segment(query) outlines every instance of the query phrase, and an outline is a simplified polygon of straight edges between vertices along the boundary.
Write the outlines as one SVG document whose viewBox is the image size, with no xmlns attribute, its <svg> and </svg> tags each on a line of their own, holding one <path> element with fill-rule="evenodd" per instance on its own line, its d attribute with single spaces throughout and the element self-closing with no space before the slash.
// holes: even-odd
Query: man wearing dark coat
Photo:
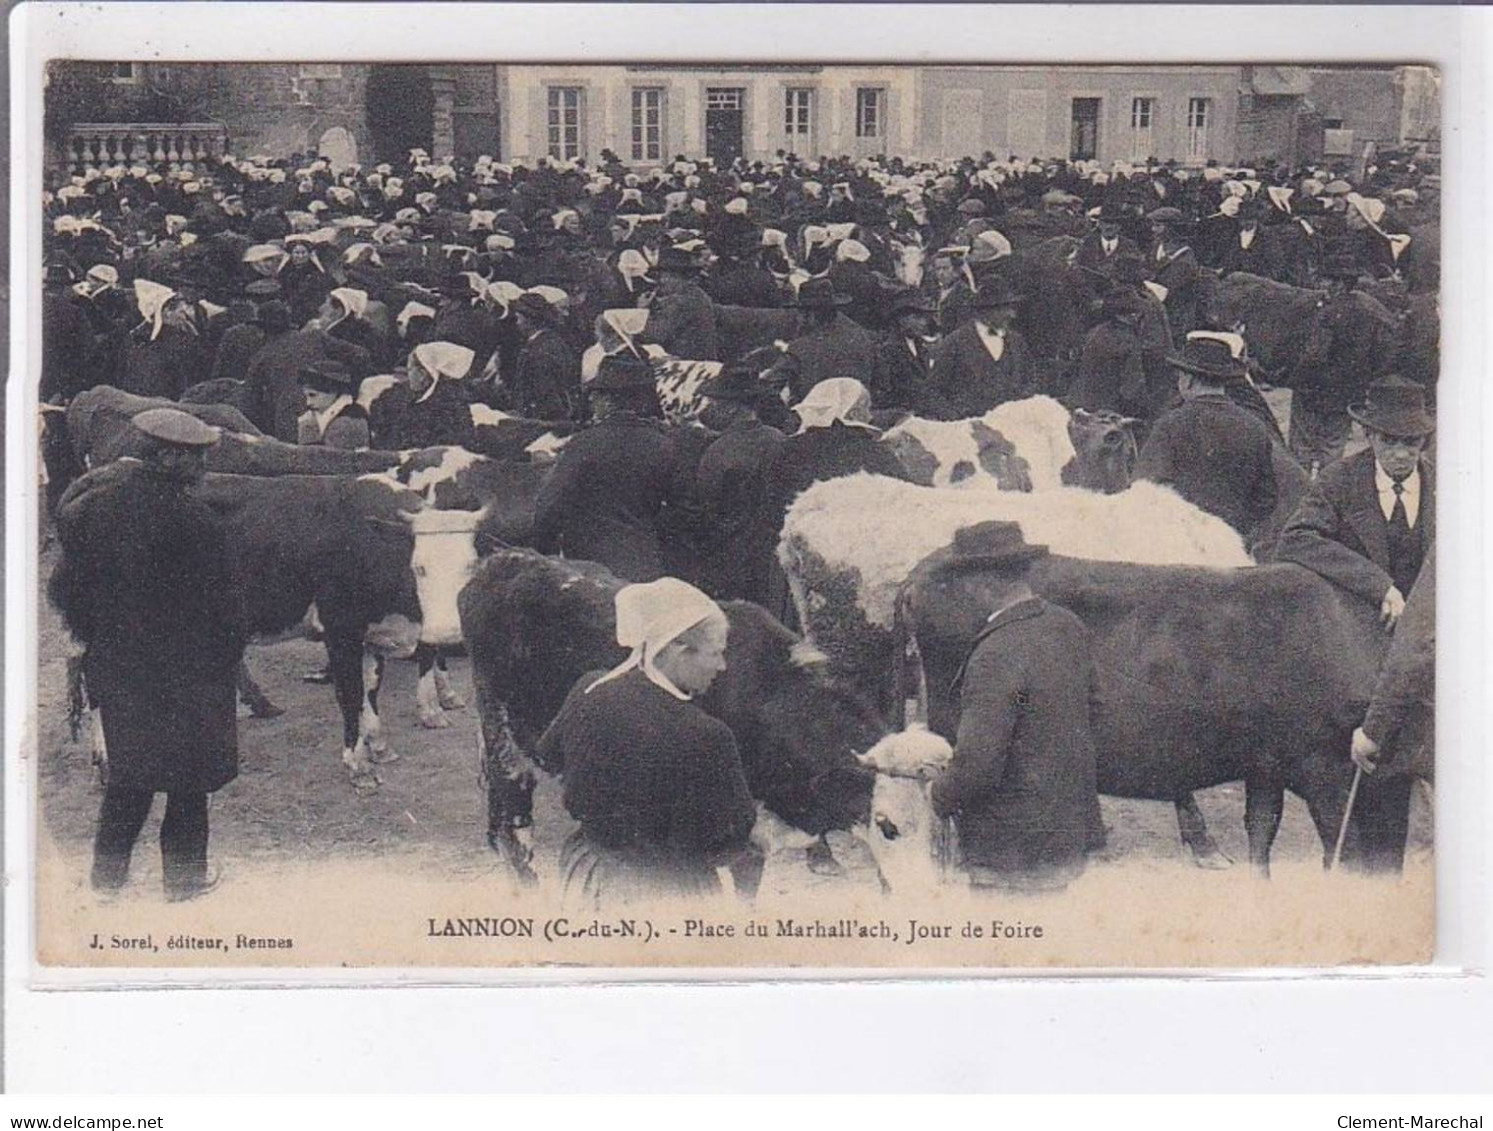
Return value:
<svg viewBox="0 0 1493 1131">
<path fill-rule="evenodd" d="M 988 580 L 994 609 L 956 679 L 960 705 L 950 766 L 930 787 L 934 812 L 955 819 L 964 864 L 973 888 L 992 890 L 1050 890 L 1063 888 L 1083 870 L 1086 850 L 1103 842 L 1097 790 L 1096 749 L 1089 722 L 1095 682 L 1088 631 L 1077 616 L 1032 594 L 1024 570 L 1047 549 L 1026 544 L 1016 523 L 984 522 L 957 531 L 948 569 L 976 569 Z"/>
<path fill-rule="evenodd" d="M 652 304 L 643 341 L 663 346 L 674 357 L 693 360 L 720 360 L 719 342 L 715 311 L 709 296 L 698 282 L 699 266 L 691 252 L 673 246 L 661 248 L 656 269 L 661 285 Z"/>
<path fill-rule="evenodd" d="M 260 323 L 260 309 L 256 307 L 254 317 L 247 321 L 228 328 L 219 340 L 209 379 L 244 381 L 253 357 L 268 339 L 266 328 Z M 261 304 L 267 306 L 273 295 L 279 293 L 279 286 L 272 279 L 248 284 L 247 293 L 259 299 Z M 288 307 L 286 313 L 284 330 L 289 328 Z"/>
<path fill-rule="evenodd" d="M 543 420 L 564 420 L 573 418 L 579 410 L 580 384 L 580 358 L 558 327 L 559 319 L 556 310 L 540 295 L 526 293 L 514 301 L 511 311 L 523 340 L 518 353 L 512 376 L 503 381 L 505 406 L 525 417 Z"/>
<path fill-rule="evenodd" d="M 874 410 L 903 409 L 925 416 L 940 418 L 950 415 L 950 410 L 934 392 L 930 383 L 934 346 L 930 331 L 937 313 L 935 305 L 918 291 L 909 289 L 891 299 L 886 316 L 888 327 L 877 343 L 877 362 L 869 385 Z"/>
<path fill-rule="evenodd" d="M 298 421 L 305 408 L 304 397 L 299 381 L 301 370 L 306 366 L 325 361 L 335 361 L 347 367 L 356 382 L 369 375 L 369 357 L 362 348 L 341 340 L 322 330 L 292 330 L 290 310 L 276 299 L 259 309 L 256 321 L 267 333 L 267 340 L 250 361 L 246 377 L 246 401 L 254 408 L 249 414 L 254 423 L 267 433 L 288 443 L 295 443 L 298 435 Z"/>
<path fill-rule="evenodd" d="M 108 778 L 95 843 L 91 884 L 100 892 L 116 892 L 126 883 L 132 849 L 158 791 L 168 794 L 161 839 L 165 891 L 170 900 L 190 899 L 216 887 L 217 877 L 208 867 L 208 796 L 237 775 L 235 674 L 246 643 L 242 615 L 222 529 L 210 509 L 190 494 L 190 486 L 202 477 L 204 449 L 216 441 L 218 431 L 173 408 L 138 414 L 133 423 L 151 441 L 143 461 L 115 461 L 78 479 L 61 501 L 56 526 L 64 554 L 49 589 L 75 638 L 85 645 L 84 669 L 89 695 L 100 709 L 108 755 Z"/>
<path fill-rule="evenodd" d="M 1122 254 L 1139 255 L 1140 251 L 1133 240 L 1123 234 L 1122 229 L 1129 217 L 1118 202 L 1106 201 L 1102 207 L 1096 228 L 1084 236 L 1074 254 L 1072 262 L 1075 267 L 1084 270 L 1087 277 L 1096 280 L 1090 289 L 1103 290 L 1105 282 L 1112 277 L 1115 259 Z"/>
<path fill-rule="evenodd" d="M 743 599 L 765 604 L 771 561 L 762 554 L 756 532 L 757 517 L 764 498 L 768 471 L 785 441 L 782 431 L 762 421 L 759 412 L 772 410 L 778 399 L 750 364 L 728 363 L 706 390 L 718 415 L 724 411 L 730 418 L 719 436 L 706 447 L 696 466 L 696 497 L 712 535 L 702 565 L 702 587 L 716 599 Z"/>
<path fill-rule="evenodd" d="M 1149 216 L 1155 241 L 1151 264 L 1156 283 L 1167 290 L 1164 305 L 1172 334 L 1178 342 L 1185 340 L 1187 334 L 1198 327 L 1200 295 L 1200 270 L 1196 256 L 1181 230 L 1184 214 L 1177 208 L 1167 207 L 1154 210 Z"/>
<path fill-rule="evenodd" d="M 1271 453 L 1275 441 L 1267 425 L 1228 398 L 1226 384 L 1245 380 L 1246 369 L 1242 359 L 1235 357 L 1228 341 L 1202 333 L 1188 340 L 1181 354 L 1173 359 L 1183 403 L 1157 418 L 1140 452 L 1134 476 L 1168 485 L 1189 501 L 1224 520 L 1245 538 L 1274 511 L 1278 496 Z"/>
<path fill-rule="evenodd" d="M 1349 410 L 1368 432 L 1371 448 L 1326 467 L 1282 530 L 1276 558 L 1302 565 L 1378 608 L 1382 620 L 1393 629 L 1405 610 L 1407 593 L 1415 586 L 1435 538 L 1435 497 L 1433 467 L 1422 451 L 1434 425 L 1425 410 L 1423 389 L 1394 375 L 1371 385 L 1364 403 Z M 1371 870 L 1397 870 L 1402 863 L 1411 783 L 1409 776 L 1381 780 L 1370 776 L 1361 784 L 1355 811 L 1364 865 Z"/>
<path fill-rule="evenodd" d="M 974 296 L 975 320 L 962 326 L 940 344 L 934 355 L 931 372 L 932 392 L 946 404 L 953 419 L 982 415 L 996 406 L 1029 395 L 1031 379 L 1026 342 L 1014 327 L 1017 307 L 1021 299 L 1002 276 L 996 276 L 987 281 Z"/>
<path fill-rule="evenodd" d="M 535 506 L 534 544 L 541 552 L 600 562 L 620 577 L 633 581 L 651 581 L 667 573 L 661 526 L 666 508 L 679 499 L 679 457 L 674 440 L 663 425 L 648 417 L 657 411 L 656 383 L 650 365 L 633 357 L 611 356 L 604 359 L 588 390 L 596 423 L 569 438 L 538 495 Z"/>
<path fill-rule="evenodd" d="M 828 278 L 814 278 L 804 282 L 800 288 L 795 305 L 806 313 L 809 324 L 802 334 L 789 343 L 786 353 L 770 370 L 773 381 L 789 388 L 793 402 L 800 401 L 816 385 L 825 380 L 841 377 L 869 380 L 875 369 L 876 343 L 874 335 L 847 317 L 843 311 L 850 299 L 836 293 L 834 285 Z"/>
</svg>

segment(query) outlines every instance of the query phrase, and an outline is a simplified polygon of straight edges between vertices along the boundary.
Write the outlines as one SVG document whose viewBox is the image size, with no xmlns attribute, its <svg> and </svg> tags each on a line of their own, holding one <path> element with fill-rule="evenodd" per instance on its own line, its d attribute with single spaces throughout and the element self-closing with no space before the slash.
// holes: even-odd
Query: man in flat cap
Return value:
<svg viewBox="0 0 1493 1131">
<path fill-rule="evenodd" d="M 189 489 L 202 479 L 205 450 L 218 440 L 218 431 L 185 412 L 164 407 L 139 414 L 133 424 L 147 439 L 142 461 L 119 460 L 92 471 L 74 483 L 60 502 L 56 527 L 63 554 L 48 591 L 74 637 L 84 645 L 83 667 L 90 699 L 99 706 L 108 754 L 107 780 L 94 847 L 92 887 L 104 895 L 118 892 L 127 881 L 132 850 L 158 792 L 168 796 L 160 836 L 165 894 L 172 901 L 195 898 L 215 888 L 219 874 L 208 866 L 208 796 L 237 776 L 235 675 L 246 640 L 241 604 L 219 520 Z"/>
</svg>

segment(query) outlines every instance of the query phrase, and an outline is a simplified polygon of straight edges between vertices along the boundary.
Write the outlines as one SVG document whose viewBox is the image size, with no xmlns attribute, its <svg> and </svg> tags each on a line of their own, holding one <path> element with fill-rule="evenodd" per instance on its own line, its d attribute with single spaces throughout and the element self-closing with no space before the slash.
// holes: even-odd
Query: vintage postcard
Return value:
<svg viewBox="0 0 1493 1131">
<path fill-rule="evenodd" d="M 50 60 L 45 67 L 40 371 L 34 711 L 26 752 L 34 802 L 38 971 L 592 968 L 879 971 L 1420 964 L 1435 954 L 1432 755 L 1442 76 L 1414 59 L 1361 65 L 694 62 L 208 62 L 139 57 Z"/>
</svg>

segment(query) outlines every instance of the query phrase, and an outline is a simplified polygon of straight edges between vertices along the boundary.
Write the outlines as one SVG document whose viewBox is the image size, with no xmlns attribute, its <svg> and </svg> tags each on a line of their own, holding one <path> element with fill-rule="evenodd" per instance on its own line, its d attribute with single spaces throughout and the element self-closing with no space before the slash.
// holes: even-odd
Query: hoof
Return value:
<svg viewBox="0 0 1493 1131">
<path fill-rule="evenodd" d="M 361 771 L 355 771 L 351 774 L 350 782 L 356 794 L 360 796 L 368 796 L 378 791 L 381 783 L 379 777 L 369 768 Z"/>
<path fill-rule="evenodd" d="M 285 714 L 285 709 L 271 702 L 266 701 L 255 705 L 251 709 L 252 717 L 256 718 L 267 719 L 277 718 Z"/>
<path fill-rule="evenodd" d="M 1193 855 L 1194 863 L 1200 868 L 1207 870 L 1226 870 L 1232 867 L 1234 860 L 1215 846 L 1210 846 L 1203 849 L 1193 849 Z"/>
<path fill-rule="evenodd" d="M 426 729 L 449 729 L 454 724 L 441 712 L 422 712 L 420 716 L 420 725 Z"/>
<path fill-rule="evenodd" d="M 834 856 L 829 846 L 817 842 L 806 849 L 807 865 L 810 872 L 816 875 L 836 877 L 845 876 L 845 869 Z"/>
<path fill-rule="evenodd" d="M 392 763 L 399 760 L 401 756 L 397 751 L 391 749 L 385 744 L 370 747 L 370 759 L 373 764 L 384 765 Z"/>
<path fill-rule="evenodd" d="M 453 693 L 439 697 L 439 702 L 442 709 L 447 710 L 459 710 L 464 709 L 468 704 L 460 695 Z"/>
</svg>

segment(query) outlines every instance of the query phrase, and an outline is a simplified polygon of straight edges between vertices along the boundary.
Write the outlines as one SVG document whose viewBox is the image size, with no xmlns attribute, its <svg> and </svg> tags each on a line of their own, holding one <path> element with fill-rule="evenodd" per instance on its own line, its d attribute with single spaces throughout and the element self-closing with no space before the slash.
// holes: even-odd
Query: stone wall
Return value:
<svg viewBox="0 0 1493 1131">
<path fill-rule="evenodd" d="M 359 160 L 365 164 L 371 152 L 365 105 L 368 66 L 363 64 L 259 64 L 218 66 L 223 80 L 215 86 L 213 117 L 229 126 L 231 151 L 244 156 L 262 152 L 276 157 L 316 151 L 329 131 L 342 130 L 344 158 L 348 142 Z"/>
</svg>

